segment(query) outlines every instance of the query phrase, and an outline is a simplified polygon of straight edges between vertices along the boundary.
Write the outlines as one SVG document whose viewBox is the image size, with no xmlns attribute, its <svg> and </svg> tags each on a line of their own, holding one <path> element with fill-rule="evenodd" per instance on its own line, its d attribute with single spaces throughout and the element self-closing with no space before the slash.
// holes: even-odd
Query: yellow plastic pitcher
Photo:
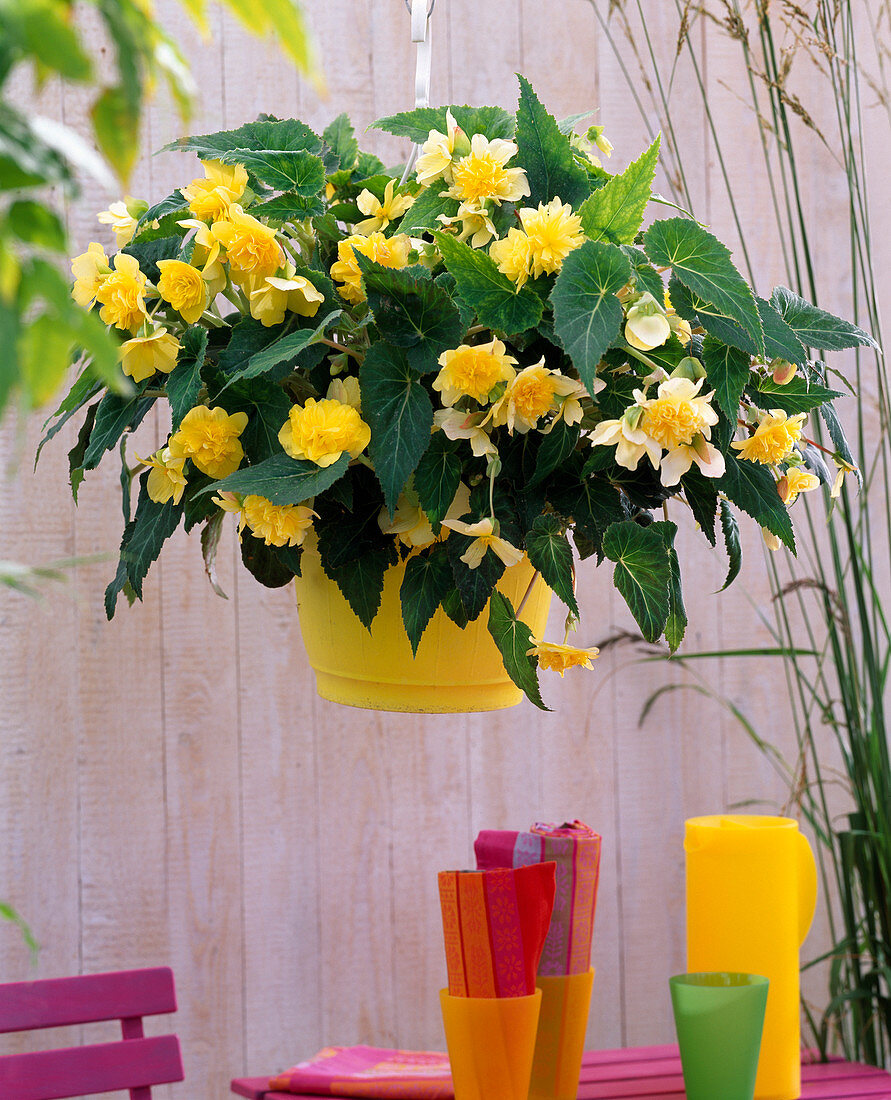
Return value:
<svg viewBox="0 0 891 1100">
<path fill-rule="evenodd" d="M 809 845 L 794 819 L 766 816 L 722 815 L 688 819 L 685 832 L 687 923 L 687 961 L 689 971 L 736 971 L 766 975 L 770 982 L 754 1100 L 796 1100 L 801 1094 L 800 1057 L 799 951 L 813 919 L 817 888 L 816 864 Z"/>
</svg>

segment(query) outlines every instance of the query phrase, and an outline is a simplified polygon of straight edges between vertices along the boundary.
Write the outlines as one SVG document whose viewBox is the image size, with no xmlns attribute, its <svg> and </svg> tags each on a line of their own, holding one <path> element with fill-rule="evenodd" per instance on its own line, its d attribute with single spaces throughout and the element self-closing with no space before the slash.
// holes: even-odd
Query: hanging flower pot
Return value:
<svg viewBox="0 0 891 1100">
<path fill-rule="evenodd" d="M 112 258 L 96 242 L 73 262 L 75 298 L 120 336 L 122 377 L 97 379 L 89 363 L 58 411 L 50 435 L 81 408 L 86 416 L 70 458 L 74 487 L 161 401 L 169 403 L 170 432 L 162 448 L 123 470 L 140 485 L 105 604 L 110 617 L 121 593 L 140 598 L 146 573 L 177 526 L 200 527 L 208 574 L 226 513 L 236 515 L 244 565 L 271 588 L 296 580 L 304 635 L 322 695 L 355 705 L 411 710 L 486 709 L 515 703 L 518 689 L 542 707 L 537 671 L 589 665 L 597 650 L 566 644 L 580 617 L 574 572 L 605 561 L 644 638 L 677 649 L 686 628 L 676 525 L 692 522 L 714 546 L 719 516 L 733 579 L 739 568 L 738 515 L 750 515 L 773 545 L 795 546 L 789 507 L 831 474 L 807 435 L 806 413 L 822 406 L 839 470 L 854 470 L 821 360 L 810 360 L 805 347 L 840 349 L 873 342 L 868 335 L 782 288 L 758 300 L 718 240 L 690 217 L 670 217 L 643 227 L 659 150 L 659 140 L 615 176 L 599 163 L 610 147 L 596 127 L 584 137 L 557 123 L 522 77 L 516 115 L 498 107 L 421 108 L 375 124 L 424 148 L 402 179 L 360 148 L 344 115 L 319 136 L 298 120 L 262 119 L 234 130 L 185 138 L 172 147 L 198 154 L 205 173 L 115 231 L 133 239 Z M 568 606 L 566 633 L 554 643 L 542 638 L 548 587 Z M 533 569 L 541 576 L 524 604 Z"/>
<path fill-rule="evenodd" d="M 523 694 L 506 673 L 502 656 L 488 628 L 488 605 L 476 620 L 459 629 L 440 607 L 434 614 L 414 654 L 403 622 L 400 589 L 405 580 L 406 562 L 390 567 L 384 576 L 380 607 L 368 631 L 357 617 L 336 584 L 324 574 L 316 546 L 306 544 L 301 561 L 301 576 L 295 580 L 301 629 L 310 663 L 314 669 L 318 693 L 324 698 L 345 705 L 377 710 L 428 713 L 472 712 L 507 708 L 520 702 Z M 522 606 L 519 616 L 537 639 L 543 636 L 552 594 L 526 559 L 506 570 L 496 586 L 514 608 Z"/>
</svg>

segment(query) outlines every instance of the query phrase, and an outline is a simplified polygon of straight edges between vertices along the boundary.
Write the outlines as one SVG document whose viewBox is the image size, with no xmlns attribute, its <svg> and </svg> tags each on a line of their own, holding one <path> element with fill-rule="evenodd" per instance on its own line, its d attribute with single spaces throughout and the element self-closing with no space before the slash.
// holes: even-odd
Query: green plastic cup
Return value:
<svg viewBox="0 0 891 1100">
<path fill-rule="evenodd" d="M 731 972 L 683 973 L 672 977 L 669 981 L 687 1100 L 753 1100 L 769 981 L 761 975 Z"/>
</svg>

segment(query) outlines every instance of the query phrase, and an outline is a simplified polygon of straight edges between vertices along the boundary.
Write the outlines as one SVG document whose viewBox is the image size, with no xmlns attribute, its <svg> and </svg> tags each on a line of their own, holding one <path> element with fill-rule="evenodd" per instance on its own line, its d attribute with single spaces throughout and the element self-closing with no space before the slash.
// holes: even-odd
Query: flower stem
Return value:
<svg viewBox="0 0 891 1100">
<path fill-rule="evenodd" d="M 516 616 L 519 617 L 530 597 L 535 584 L 540 575 L 539 571 L 535 570 L 525 593 L 516 610 Z"/>
<path fill-rule="evenodd" d="M 360 363 L 364 360 L 364 356 L 355 350 L 347 346 L 321 336 L 317 341 L 338 351 L 352 356 Z"/>
</svg>

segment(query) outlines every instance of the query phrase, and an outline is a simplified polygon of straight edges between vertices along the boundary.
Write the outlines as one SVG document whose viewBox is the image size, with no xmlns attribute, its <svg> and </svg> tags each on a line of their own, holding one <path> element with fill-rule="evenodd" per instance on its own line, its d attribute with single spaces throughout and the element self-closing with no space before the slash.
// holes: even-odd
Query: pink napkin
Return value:
<svg viewBox="0 0 891 1100">
<path fill-rule="evenodd" d="M 348 1047 L 326 1047 L 311 1058 L 270 1079 L 269 1090 L 328 1096 L 390 1098 L 402 1100 L 451 1100 L 454 1096 L 448 1057 L 446 1053 L 386 1049 L 363 1046 Z"/>
<path fill-rule="evenodd" d="M 501 867 L 518 867 L 549 861 L 556 863 L 556 895 L 550 925 L 537 973 L 546 976 L 585 972 L 589 970 L 602 838 L 580 820 L 561 824 L 536 823 L 529 832 L 485 830 L 480 832 L 474 845 L 478 869 L 485 870 Z"/>
</svg>

